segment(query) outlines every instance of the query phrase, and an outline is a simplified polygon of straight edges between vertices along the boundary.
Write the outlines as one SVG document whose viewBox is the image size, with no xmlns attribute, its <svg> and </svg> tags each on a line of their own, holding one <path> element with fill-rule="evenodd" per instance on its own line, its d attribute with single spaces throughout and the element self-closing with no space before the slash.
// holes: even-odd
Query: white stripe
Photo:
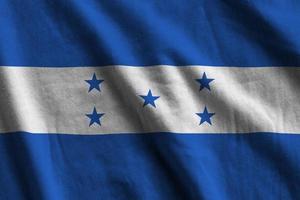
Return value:
<svg viewBox="0 0 300 200">
<path fill-rule="evenodd" d="M 286 67 L 275 67 L 253 68 L 191 66 L 180 67 L 168 66 L 139 67 L 115 66 L 107 67 L 44 68 L 30 67 L 0 67 L 0 132 L 26 131 L 34 133 L 102 134 L 121 133 L 170 132 L 181 133 L 237 133 L 260 132 L 300 133 L 300 68 Z M 99 112 L 106 113 L 101 119 L 102 126 L 95 125 L 89 126 L 89 119 L 84 115 L 92 112 L 94 105 Z M 95 90 L 88 93 L 89 86 L 84 80 L 90 79 L 95 71 L 98 79 L 105 79 L 101 86 L 101 93 Z M 156 108 L 149 106 L 143 107 L 143 100 L 137 95 L 146 95 L 150 88 L 153 94 L 161 97 L 156 101 Z M 210 83 L 211 91 L 204 89 L 199 92 L 199 84 L 194 80 L 202 77 L 203 72 L 206 72 L 208 78 L 216 79 Z M 204 123 L 199 126 L 200 119 L 195 113 L 203 112 L 206 105 L 209 112 L 217 113 L 211 118 L 213 124 Z"/>
</svg>

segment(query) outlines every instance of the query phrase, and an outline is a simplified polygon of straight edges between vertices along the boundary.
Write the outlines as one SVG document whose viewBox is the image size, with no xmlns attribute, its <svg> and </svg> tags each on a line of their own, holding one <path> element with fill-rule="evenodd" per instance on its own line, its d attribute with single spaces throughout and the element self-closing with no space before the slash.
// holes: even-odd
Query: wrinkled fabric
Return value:
<svg viewBox="0 0 300 200">
<path fill-rule="evenodd" d="M 159 65 L 163 64 L 178 65 L 249 66 L 298 66 L 300 62 L 299 50 L 300 46 L 299 36 L 300 32 L 299 22 L 300 8 L 299 2 L 291 0 L 285 1 L 276 0 L 271 2 L 265 1 L 228 0 L 224 1 L 213 0 L 209 1 L 200 0 L 180 1 L 176 0 L 143 2 L 138 0 L 128 1 L 121 0 L 109 1 L 98 1 L 94 0 L 82 1 L 78 0 L 72 1 L 27 1 L 17 0 L 11 1 L 1 0 L 0 5 L 1 9 L 0 18 L 1 29 L 0 34 L 1 41 L 0 46 L 1 53 L 0 58 L 1 65 L 42 66 L 61 66 L 132 65 Z"/>
<path fill-rule="evenodd" d="M 116 0 L 112 1 L 81 0 L 41 1 L 1 0 L 0 6 L 0 199 L 199 199 L 300 199 L 300 170 L 299 101 L 300 33 L 300 3 L 292 0 L 282 1 L 213 0 L 167 1 Z M 122 110 L 123 118 L 114 117 L 107 109 L 101 124 L 88 124 L 88 113 L 95 106 Z M 153 94 L 160 96 L 156 107 L 143 107 L 140 96 L 150 90 L 151 83 L 154 89 Z M 104 80 L 102 91 L 89 93 L 86 81 L 95 73 Z M 207 120 L 204 129 L 196 114 L 203 110 L 193 110 L 195 105 L 202 109 L 207 106 L 214 114 L 211 125 Z M 214 80 L 212 86 L 201 91 L 196 81 L 205 72 Z M 119 65 L 142 72 L 134 74 L 120 72 Z M 162 67 L 166 65 L 178 69 L 171 73 Z M 185 107 L 191 108 L 191 115 L 183 114 Z M 166 114 L 158 115 L 163 107 Z M 159 72 L 148 73 L 153 68 Z M 102 100 L 109 94 L 110 99 Z M 110 71 L 105 75 L 104 69 Z"/>
</svg>

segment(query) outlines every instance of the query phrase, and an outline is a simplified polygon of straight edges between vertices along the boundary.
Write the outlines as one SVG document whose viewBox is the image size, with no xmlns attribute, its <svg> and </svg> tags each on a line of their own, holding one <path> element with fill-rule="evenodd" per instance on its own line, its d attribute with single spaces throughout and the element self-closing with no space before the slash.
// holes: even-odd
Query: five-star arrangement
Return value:
<svg viewBox="0 0 300 200">
<path fill-rule="evenodd" d="M 155 108 L 156 108 L 156 106 L 155 101 L 159 99 L 161 97 L 159 96 L 153 96 L 151 89 L 150 88 L 147 95 L 140 95 L 138 96 L 144 100 L 143 108 L 144 107 L 148 105 L 149 105 Z M 84 80 L 89 84 L 89 88 L 88 92 L 90 92 L 94 89 L 100 92 L 101 92 L 101 83 L 105 80 L 97 79 L 97 78 L 95 73 L 94 73 L 91 80 Z M 105 113 L 98 113 L 95 107 L 94 106 L 92 113 L 86 115 L 90 120 L 89 126 L 91 126 L 95 123 L 101 126 L 101 117 L 103 117 Z M 212 125 L 211 118 L 216 114 L 208 112 L 208 110 L 206 106 L 205 105 L 204 111 L 201 113 L 194 113 L 200 117 L 200 121 L 199 125 L 201 125 L 206 122 L 211 125 Z M 201 79 L 195 79 L 200 85 L 199 91 L 203 90 L 205 88 L 209 90 L 210 92 L 210 86 L 209 84 L 215 79 L 207 78 L 207 76 L 205 72 L 204 72 Z"/>
</svg>

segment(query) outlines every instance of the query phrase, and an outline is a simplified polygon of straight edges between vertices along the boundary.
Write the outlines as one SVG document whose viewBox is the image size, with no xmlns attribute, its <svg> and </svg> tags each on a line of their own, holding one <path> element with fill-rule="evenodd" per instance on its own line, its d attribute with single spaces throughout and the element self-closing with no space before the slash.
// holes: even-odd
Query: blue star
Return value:
<svg viewBox="0 0 300 200">
<path fill-rule="evenodd" d="M 205 122 L 207 122 L 211 125 L 212 125 L 211 120 L 210 118 L 214 115 L 216 114 L 214 113 L 209 113 L 207 110 L 206 105 L 205 108 L 203 112 L 204 113 L 195 113 L 201 118 L 200 122 L 199 126 L 200 125 Z"/>
<path fill-rule="evenodd" d="M 195 79 L 196 81 L 200 83 L 200 87 L 199 91 L 200 91 L 204 88 L 208 88 L 206 89 L 210 90 L 210 85 L 209 87 L 210 82 L 211 82 L 215 79 L 211 79 L 207 78 L 206 74 L 204 71 L 202 78 L 200 79 Z"/>
<path fill-rule="evenodd" d="M 94 89 L 94 88 L 100 92 L 101 91 L 100 86 L 100 84 L 105 80 L 100 80 L 100 79 L 98 80 L 95 73 L 94 72 L 92 79 L 90 80 L 84 80 L 90 85 L 89 89 L 88 93 L 89 92 Z"/>
<path fill-rule="evenodd" d="M 89 126 L 93 125 L 95 123 L 101 126 L 100 118 L 106 113 L 97 113 L 97 111 L 95 107 L 94 106 L 93 112 L 90 114 L 86 114 L 86 115 L 90 120 Z"/>
<path fill-rule="evenodd" d="M 160 96 L 152 96 L 152 94 L 151 90 L 149 90 L 147 96 L 141 95 L 139 95 L 140 97 L 144 99 L 145 102 L 144 102 L 143 106 L 145 106 L 149 104 L 150 104 L 154 107 L 156 108 L 155 102 L 154 101 L 158 99 Z"/>
</svg>

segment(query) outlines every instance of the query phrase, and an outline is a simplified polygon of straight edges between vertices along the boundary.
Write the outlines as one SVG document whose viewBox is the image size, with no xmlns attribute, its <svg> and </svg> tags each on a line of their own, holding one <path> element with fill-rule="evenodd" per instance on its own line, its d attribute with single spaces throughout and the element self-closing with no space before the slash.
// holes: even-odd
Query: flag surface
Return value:
<svg viewBox="0 0 300 200">
<path fill-rule="evenodd" d="M 214 1 L 180 1 L 176 0 L 162 1 L 98 1 L 94 0 L 82 1 L 4 1 L 0 2 L 0 182 L 0 199 L 300 199 L 300 189 L 300 4 L 296 1 Z"/>
</svg>

